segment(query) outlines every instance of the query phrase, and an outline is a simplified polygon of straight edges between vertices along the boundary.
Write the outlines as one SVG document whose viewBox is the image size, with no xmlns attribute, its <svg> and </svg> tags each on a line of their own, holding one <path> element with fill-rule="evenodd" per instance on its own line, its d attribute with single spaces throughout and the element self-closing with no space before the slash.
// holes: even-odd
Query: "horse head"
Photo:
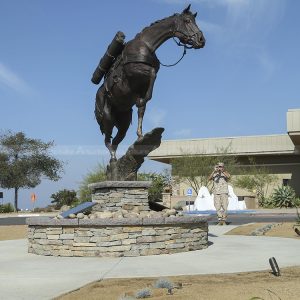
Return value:
<svg viewBox="0 0 300 300">
<path fill-rule="evenodd" d="M 184 44 L 192 46 L 190 47 L 196 49 L 203 48 L 205 45 L 205 40 L 204 36 L 202 32 L 199 28 L 196 23 L 196 19 L 197 13 L 193 14 L 190 10 L 190 5 L 186 8 L 185 8 L 181 14 L 177 14 L 176 17 L 175 27 L 174 34 L 175 37 L 179 38 L 180 42 Z"/>
</svg>

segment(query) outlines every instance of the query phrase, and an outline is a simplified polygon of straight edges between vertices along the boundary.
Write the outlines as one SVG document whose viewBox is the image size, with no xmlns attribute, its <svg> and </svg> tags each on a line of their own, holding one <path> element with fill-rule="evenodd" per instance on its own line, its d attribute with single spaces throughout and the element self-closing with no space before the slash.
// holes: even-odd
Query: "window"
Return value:
<svg viewBox="0 0 300 300">
<path fill-rule="evenodd" d="M 290 179 L 283 179 L 282 182 L 283 187 L 284 186 L 288 186 L 290 181 Z"/>
</svg>

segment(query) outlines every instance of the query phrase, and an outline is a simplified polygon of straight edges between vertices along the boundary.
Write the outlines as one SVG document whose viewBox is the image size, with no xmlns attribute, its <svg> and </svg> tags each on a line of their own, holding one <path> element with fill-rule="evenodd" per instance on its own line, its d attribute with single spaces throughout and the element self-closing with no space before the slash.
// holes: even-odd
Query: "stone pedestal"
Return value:
<svg viewBox="0 0 300 300">
<path fill-rule="evenodd" d="M 127 212 L 133 211 L 138 212 L 150 210 L 148 200 L 148 190 L 152 183 L 153 182 L 147 181 L 107 181 L 103 182 L 95 183 L 89 185 L 89 187 L 92 191 L 92 201 L 97 203 L 92 210 L 100 212 L 105 211 L 118 211 L 122 209 L 129 211 Z"/>
<path fill-rule="evenodd" d="M 129 217 L 123 217 L 122 212 L 118 217 L 114 217 L 112 212 L 110 217 L 88 218 L 62 219 L 45 217 L 39 218 L 28 218 L 26 222 L 28 226 L 28 252 L 40 255 L 59 256 L 79 256 L 83 257 L 92 256 L 109 257 L 136 256 L 170 254 L 205 249 L 208 245 L 208 217 L 198 216 L 176 216 L 172 214 L 163 215 L 158 213 L 140 213 L 150 211 L 148 200 L 148 189 L 152 183 L 148 181 L 107 181 L 88 185 L 92 191 L 92 200 L 98 203 L 91 209 L 103 216 L 104 211 L 116 212 L 126 210 L 126 215 L 133 215 Z M 90 215 L 95 217 L 96 213 Z"/>
<path fill-rule="evenodd" d="M 208 247 L 208 232 L 207 217 L 191 216 L 183 216 L 185 217 L 161 218 L 139 218 L 117 219 L 96 219 L 92 220 L 70 219 L 55 220 L 48 217 L 33 217 L 26 220 L 28 227 L 28 252 L 40 255 L 55 256 L 78 256 L 85 257 L 89 256 L 112 257 L 170 254 L 204 249 Z"/>
</svg>

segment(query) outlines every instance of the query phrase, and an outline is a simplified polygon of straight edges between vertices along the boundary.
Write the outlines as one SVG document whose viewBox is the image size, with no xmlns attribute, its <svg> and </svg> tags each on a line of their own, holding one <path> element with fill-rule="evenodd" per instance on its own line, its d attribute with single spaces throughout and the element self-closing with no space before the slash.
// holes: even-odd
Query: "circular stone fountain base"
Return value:
<svg viewBox="0 0 300 300">
<path fill-rule="evenodd" d="M 35 254 L 53 256 L 78 256 L 82 257 L 91 256 L 108 257 L 135 256 L 169 254 L 203 249 L 208 247 L 208 226 L 206 217 L 192 216 L 185 216 L 181 217 L 151 218 L 96 219 L 54 219 L 45 217 L 41 218 L 27 218 L 28 230 L 28 251 Z"/>
</svg>

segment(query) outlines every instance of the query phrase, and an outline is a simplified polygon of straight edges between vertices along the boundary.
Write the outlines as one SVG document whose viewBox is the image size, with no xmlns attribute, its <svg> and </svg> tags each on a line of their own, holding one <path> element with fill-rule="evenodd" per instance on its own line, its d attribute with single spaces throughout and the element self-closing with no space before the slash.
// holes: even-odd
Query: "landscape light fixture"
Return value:
<svg viewBox="0 0 300 300">
<path fill-rule="evenodd" d="M 275 258 L 273 257 L 269 259 L 269 263 L 272 269 L 274 275 L 276 276 L 280 276 L 281 274 L 280 275 L 280 270 L 277 263 Z"/>
</svg>

